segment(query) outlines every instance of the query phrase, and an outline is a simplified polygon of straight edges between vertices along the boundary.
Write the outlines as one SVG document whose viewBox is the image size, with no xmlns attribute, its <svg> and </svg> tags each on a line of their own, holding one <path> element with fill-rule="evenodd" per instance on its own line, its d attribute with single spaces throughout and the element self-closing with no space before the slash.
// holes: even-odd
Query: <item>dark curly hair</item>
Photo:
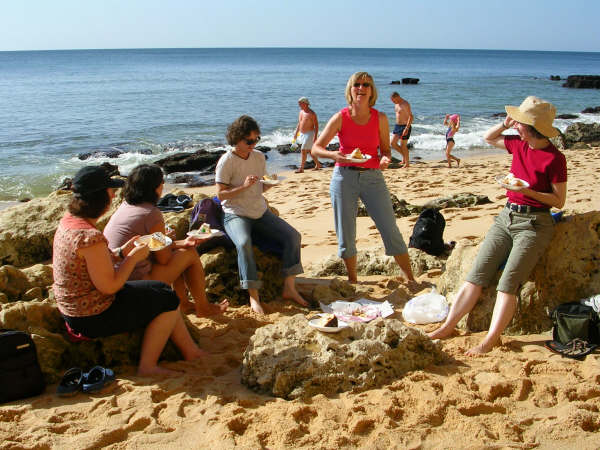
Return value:
<svg viewBox="0 0 600 450">
<path fill-rule="evenodd" d="M 128 176 L 124 190 L 124 197 L 128 204 L 132 205 L 136 205 L 144 203 L 150 203 L 154 205 L 158 202 L 159 196 L 156 190 L 164 181 L 162 169 L 157 164 L 143 164 L 134 168 Z"/>
<path fill-rule="evenodd" d="M 251 117 L 247 115 L 242 115 L 233 122 L 229 126 L 227 130 L 226 137 L 228 143 L 233 146 L 237 144 L 243 139 L 250 135 L 251 132 L 255 131 L 260 134 L 260 129 L 258 123 Z"/>
<path fill-rule="evenodd" d="M 110 197 L 108 193 L 108 189 L 103 189 L 101 190 L 84 194 L 78 193 L 74 193 L 72 198 L 68 206 L 68 209 L 71 214 L 78 217 L 95 219 L 100 217 L 110 203 Z"/>
</svg>

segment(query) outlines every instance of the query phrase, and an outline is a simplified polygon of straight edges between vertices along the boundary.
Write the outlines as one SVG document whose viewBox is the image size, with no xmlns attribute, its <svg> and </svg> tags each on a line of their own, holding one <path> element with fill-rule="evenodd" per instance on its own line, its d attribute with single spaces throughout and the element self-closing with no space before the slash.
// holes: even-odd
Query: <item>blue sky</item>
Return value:
<svg viewBox="0 0 600 450">
<path fill-rule="evenodd" d="M 295 2 L 284 0 L 32 0 L 2 0 L 0 11 L 0 50 L 78 49 L 89 48 L 250 47 L 381 47 L 404 48 L 462 48 L 575 51 L 600 51 L 600 34 L 596 25 L 600 14 L 600 0 L 522 0 L 515 2 L 491 0 L 423 0 L 403 1 L 381 0 L 307 0 Z"/>
</svg>

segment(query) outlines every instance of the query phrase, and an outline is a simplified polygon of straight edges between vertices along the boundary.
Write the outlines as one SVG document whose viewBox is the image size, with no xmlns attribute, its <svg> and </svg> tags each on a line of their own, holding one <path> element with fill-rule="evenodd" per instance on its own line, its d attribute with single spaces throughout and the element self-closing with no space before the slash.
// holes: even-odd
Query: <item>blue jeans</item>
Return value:
<svg viewBox="0 0 600 450">
<path fill-rule="evenodd" d="M 224 227 L 237 249 L 240 284 L 243 289 L 259 289 L 262 285 L 262 281 L 258 280 L 258 276 L 252 242 L 252 234 L 260 235 L 278 243 L 282 249 L 282 275 L 286 277 L 303 273 L 300 256 L 301 244 L 301 235 L 296 229 L 267 209 L 263 216 L 257 219 L 253 219 L 229 213 L 224 214 Z"/>
<path fill-rule="evenodd" d="M 383 240 L 386 255 L 393 256 L 407 253 L 408 249 L 397 226 L 390 195 L 381 171 L 377 169 L 358 171 L 347 167 L 335 166 L 330 185 L 330 193 L 334 215 L 335 227 L 338 240 L 338 255 L 345 259 L 355 256 L 357 252 L 355 243 L 356 237 L 356 221 L 358 206 L 358 199 L 361 199 L 369 215 L 373 220 Z"/>
</svg>

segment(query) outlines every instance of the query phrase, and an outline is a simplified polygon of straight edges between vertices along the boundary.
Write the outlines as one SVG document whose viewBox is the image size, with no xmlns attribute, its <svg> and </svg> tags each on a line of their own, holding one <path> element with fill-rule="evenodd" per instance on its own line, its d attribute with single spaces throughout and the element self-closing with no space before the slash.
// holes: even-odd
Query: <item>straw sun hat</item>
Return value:
<svg viewBox="0 0 600 450">
<path fill-rule="evenodd" d="M 554 105 L 534 96 L 528 96 L 519 107 L 507 105 L 505 109 L 508 115 L 513 119 L 518 122 L 530 125 L 546 137 L 554 137 L 559 135 L 560 131 L 552 126 L 556 113 L 556 109 Z"/>
</svg>

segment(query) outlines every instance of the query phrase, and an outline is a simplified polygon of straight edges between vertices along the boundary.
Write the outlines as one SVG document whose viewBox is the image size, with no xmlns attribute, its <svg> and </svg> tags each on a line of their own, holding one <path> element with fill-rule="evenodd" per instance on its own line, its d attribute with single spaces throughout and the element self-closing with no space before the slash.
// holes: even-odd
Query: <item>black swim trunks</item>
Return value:
<svg viewBox="0 0 600 450">
<path fill-rule="evenodd" d="M 447 142 L 451 142 L 455 143 L 454 139 L 451 137 L 446 139 Z"/>
<path fill-rule="evenodd" d="M 393 134 L 398 135 L 402 135 L 406 127 L 406 125 L 402 125 L 396 124 L 393 131 Z M 408 140 L 410 136 L 413 127 L 409 127 L 408 131 L 405 136 L 404 136 L 400 139 L 404 140 Z"/>
</svg>

